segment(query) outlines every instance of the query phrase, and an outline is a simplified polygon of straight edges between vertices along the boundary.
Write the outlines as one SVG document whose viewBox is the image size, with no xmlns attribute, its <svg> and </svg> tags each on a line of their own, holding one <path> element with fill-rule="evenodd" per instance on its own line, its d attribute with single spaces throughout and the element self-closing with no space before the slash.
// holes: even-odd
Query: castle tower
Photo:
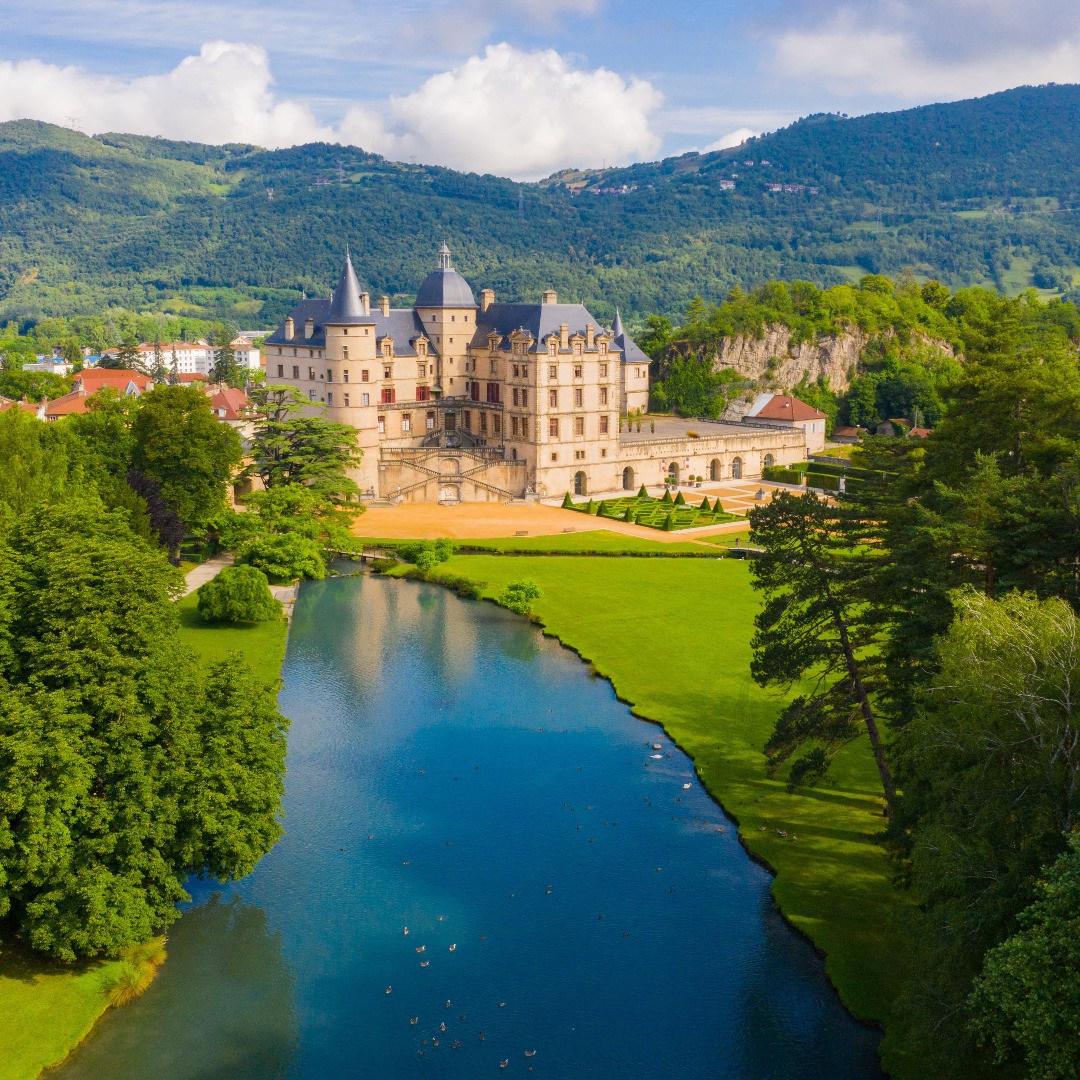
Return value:
<svg viewBox="0 0 1080 1080">
<path fill-rule="evenodd" d="M 444 242 L 438 253 L 438 267 L 425 278 L 417 293 L 415 309 L 437 357 L 437 377 L 433 389 L 438 397 L 464 397 L 467 392 L 468 348 L 476 329 L 476 314 L 478 307 L 468 282 L 453 268 L 450 250 Z"/>
</svg>

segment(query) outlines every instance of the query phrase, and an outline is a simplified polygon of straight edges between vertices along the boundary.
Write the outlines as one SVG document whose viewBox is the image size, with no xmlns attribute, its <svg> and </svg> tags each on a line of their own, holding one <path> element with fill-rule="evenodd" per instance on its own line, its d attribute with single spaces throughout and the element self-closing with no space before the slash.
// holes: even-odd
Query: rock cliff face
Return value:
<svg viewBox="0 0 1080 1080">
<path fill-rule="evenodd" d="M 846 391 L 856 373 L 861 353 L 871 336 L 855 327 L 839 336 L 822 338 L 812 342 L 792 343 L 792 330 L 783 326 L 773 326 L 766 331 L 762 338 L 740 337 L 725 338 L 713 358 L 713 369 L 733 369 L 762 386 L 784 392 L 791 390 L 805 375 L 811 383 L 823 377 L 830 389 L 837 392 Z"/>
<path fill-rule="evenodd" d="M 790 392 L 805 376 L 810 383 L 822 378 L 830 389 L 839 393 L 845 392 L 859 369 L 859 362 L 863 349 L 875 336 L 853 327 L 838 335 L 820 338 L 810 342 L 792 343 L 792 329 L 781 325 L 769 327 L 761 338 L 739 336 L 724 338 L 712 356 L 713 370 L 734 369 L 755 385 L 741 398 L 730 405 L 724 418 L 739 419 L 760 390 Z M 929 339 L 925 342 L 952 356 L 955 351 L 945 342 Z"/>
</svg>

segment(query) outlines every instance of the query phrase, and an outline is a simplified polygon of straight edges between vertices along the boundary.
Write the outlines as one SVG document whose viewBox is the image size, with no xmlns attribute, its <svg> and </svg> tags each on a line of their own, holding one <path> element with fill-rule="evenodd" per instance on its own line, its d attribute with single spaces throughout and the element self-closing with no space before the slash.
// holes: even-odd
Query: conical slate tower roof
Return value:
<svg viewBox="0 0 1080 1080">
<path fill-rule="evenodd" d="M 625 333 L 619 310 L 617 307 L 612 328 L 612 338 L 617 341 L 624 337 Z"/>
<path fill-rule="evenodd" d="M 351 262 L 351 256 L 347 253 L 346 260 L 332 298 L 329 314 L 326 320 L 327 325 L 370 321 L 369 316 L 365 315 L 360 297 L 360 286 Z"/>
</svg>

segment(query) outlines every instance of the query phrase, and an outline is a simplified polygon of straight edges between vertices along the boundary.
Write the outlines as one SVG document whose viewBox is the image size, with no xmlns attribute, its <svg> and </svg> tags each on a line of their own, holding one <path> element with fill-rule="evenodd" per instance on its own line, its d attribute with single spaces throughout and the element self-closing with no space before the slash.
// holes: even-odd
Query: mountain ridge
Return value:
<svg viewBox="0 0 1080 1080">
<path fill-rule="evenodd" d="M 734 148 L 611 169 L 557 173 L 538 183 L 391 161 L 358 148 L 317 143 L 273 151 L 241 143 L 217 146 L 114 133 L 91 136 L 29 119 L 0 124 L 0 322 L 95 310 L 111 305 L 202 314 L 267 325 L 303 291 L 319 295 L 331 285 L 347 242 L 371 291 L 408 301 L 445 239 L 468 280 L 508 298 L 530 298 L 550 286 L 610 319 L 617 304 L 638 321 L 650 312 L 677 313 L 696 295 L 718 300 L 734 285 L 750 286 L 771 278 L 805 278 L 826 286 L 877 272 L 939 279 L 953 287 L 979 283 L 1014 292 L 1031 285 L 1063 293 L 1080 277 L 1080 230 L 1068 212 L 1080 206 L 1080 140 L 1069 140 L 1080 123 L 1080 85 L 1019 88 L 972 100 L 848 118 L 820 113 Z"/>
</svg>

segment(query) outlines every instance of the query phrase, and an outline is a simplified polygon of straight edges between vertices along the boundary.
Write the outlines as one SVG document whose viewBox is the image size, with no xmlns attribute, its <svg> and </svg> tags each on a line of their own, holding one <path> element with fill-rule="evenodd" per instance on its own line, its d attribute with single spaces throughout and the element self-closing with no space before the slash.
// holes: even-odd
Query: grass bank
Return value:
<svg viewBox="0 0 1080 1080">
<path fill-rule="evenodd" d="M 149 982 L 164 957 L 162 939 L 155 939 L 113 960 L 86 962 L 72 966 L 52 962 L 10 943 L 0 943 L 0 1080 L 32 1080 L 47 1067 L 63 1060 L 82 1040 L 109 1006 L 120 1005 Z M 212 627 L 203 623 L 197 614 L 197 597 L 193 594 L 177 602 L 182 646 L 206 661 L 239 650 L 263 680 L 277 686 L 286 647 L 287 625 L 284 620 L 247 627 Z"/>
<path fill-rule="evenodd" d="M 776 872 L 772 891 L 784 915 L 825 953 L 827 973 L 854 1016 L 885 1023 L 910 950 L 902 922 L 903 897 L 892 885 L 884 852 L 871 838 L 884 828 L 880 782 L 866 741 L 852 745 L 840 755 L 826 786 L 790 794 L 782 781 L 765 776 L 763 750 L 780 702 L 751 681 L 749 670 L 752 623 L 760 601 L 751 587 L 747 565 L 738 560 L 505 557 L 498 555 L 457 555 L 437 570 L 486 582 L 485 595 L 494 596 L 509 580 L 532 578 L 544 591 L 534 610 L 546 630 L 589 660 L 639 716 L 658 722 L 691 756 L 706 787 L 737 821 L 746 848 Z"/>
<path fill-rule="evenodd" d="M 582 555 L 594 553 L 607 554 L 700 554 L 709 550 L 691 541 L 665 542 L 603 530 L 593 530 L 573 533 L 489 539 L 454 539 L 455 547 L 473 552 L 484 551 L 503 553 L 561 553 Z M 412 541 L 390 538 L 358 538 L 368 547 L 389 548 Z"/>
</svg>

